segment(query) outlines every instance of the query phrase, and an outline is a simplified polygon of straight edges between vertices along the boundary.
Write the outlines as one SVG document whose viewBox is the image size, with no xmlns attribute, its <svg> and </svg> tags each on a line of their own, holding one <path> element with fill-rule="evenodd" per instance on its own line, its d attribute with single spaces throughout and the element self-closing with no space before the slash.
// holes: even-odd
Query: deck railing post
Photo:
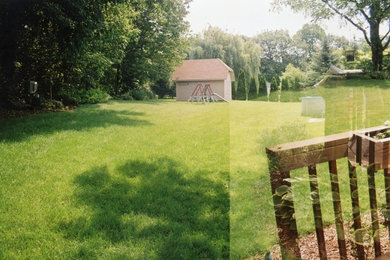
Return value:
<svg viewBox="0 0 390 260">
<path fill-rule="evenodd" d="M 375 181 L 375 145 L 372 141 L 369 144 L 369 165 L 367 169 L 368 180 L 369 190 L 369 194 L 371 213 L 372 227 L 374 243 L 375 255 L 378 258 L 381 254 L 380 236 L 379 231 L 379 220 L 377 206 L 376 192 Z"/>
<path fill-rule="evenodd" d="M 331 183 L 332 195 L 334 212 L 335 216 L 335 221 L 338 240 L 339 251 L 340 259 L 343 260 L 347 259 L 347 253 L 346 248 L 345 235 L 343 223 L 343 218 L 342 214 L 341 201 L 339 189 L 338 175 L 337 166 L 337 162 L 334 160 L 330 161 L 329 162 L 329 168 Z"/>
<path fill-rule="evenodd" d="M 356 171 L 356 166 L 353 166 L 349 160 L 348 161 L 349 174 L 350 186 L 350 191 L 352 206 L 353 222 L 353 226 L 355 234 L 355 243 L 357 251 L 358 259 L 360 260 L 364 260 L 365 258 L 365 254 L 363 244 L 362 223 L 361 224 L 360 210 L 358 190 L 358 187 Z"/>
<path fill-rule="evenodd" d="M 387 152 L 383 152 L 383 164 L 385 168 L 384 169 L 384 181 L 385 187 L 386 205 L 386 209 L 384 213 L 386 226 L 387 226 L 389 235 L 389 241 L 390 239 L 390 172 L 388 168 L 389 162 L 389 153 L 390 143 L 388 142 L 387 142 L 383 144 L 383 150 Z"/>
<path fill-rule="evenodd" d="M 327 255 L 325 241 L 323 226 L 322 216 L 321 209 L 319 192 L 317 175 L 316 166 L 312 165 L 308 167 L 308 168 L 310 180 L 310 186 L 312 202 L 316 232 L 320 259 L 323 260 L 327 259 Z"/>
<path fill-rule="evenodd" d="M 294 204 L 291 189 L 291 185 L 286 179 L 290 178 L 290 174 L 287 170 L 287 172 L 271 172 L 270 177 L 274 206 L 275 214 L 278 231 L 279 240 L 281 248 L 282 255 L 282 259 L 300 259 L 301 257 L 300 250 L 298 244 L 298 234 L 295 216 Z"/>
<path fill-rule="evenodd" d="M 386 210 L 384 216 L 385 214 L 385 219 L 388 230 L 389 236 L 389 241 L 390 239 L 390 172 L 388 168 L 384 169 L 385 186 L 386 202 Z"/>
</svg>

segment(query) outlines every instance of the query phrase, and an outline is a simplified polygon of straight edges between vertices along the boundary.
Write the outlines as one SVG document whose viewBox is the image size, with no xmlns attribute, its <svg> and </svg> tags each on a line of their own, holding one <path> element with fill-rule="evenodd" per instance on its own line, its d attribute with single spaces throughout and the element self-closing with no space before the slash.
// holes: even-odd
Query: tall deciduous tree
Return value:
<svg viewBox="0 0 390 260">
<path fill-rule="evenodd" d="M 377 71 L 382 70 L 383 56 L 383 51 L 390 45 L 390 0 L 274 0 L 274 4 L 277 6 L 289 6 L 295 11 L 303 11 L 316 19 L 327 19 L 335 15 L 338 15 L 361 31 L 366 41 L 371 46 L 373 68 Z M 381 25 L 385 25 L 388 26 L 387 32 L 381 35 L 380 30 Z"/>
<path fill-rule="evenodd" d="M 131 41 L 127 45 L 125 57 L 122 64 L 123 82 L 130 89 L 136 88 L 144 85 L 149 82 L 153 82 L 166 77 L 172 72 L 177 65 L 185 56 L 187 45 L 187 41 L 185 35 L 188 29 L 188 24 L 184 19 L 187 13 L 187 8 L 188 0 L 168 0 L 164 1 L 146 0 L 134 0 L 130 2 L 138 14 L 134 24 L 139 31 L 137 36 Z"/>
<path fill-rule="evenodd" d="M 81 89 L 100 89 L 115 95 L 121 94 L 134 87 L 148 85 L 168 79 L 172 70 L 185 56 L 187 45 L 186 34 L 188 30 L 188 23 L 184 20 L 187 10 L 189 0 L 167 0 L 163 1 L 145 0 L 30 0 L 17 1 L 5 0 L 0 2 L 0 63 L 0 106 L 8 106 L 14 103 L 25 104 L 28 99 L 27 86 L 31 79 L 39 82 L 39 95 L 44 98 L 52 97 L 58 99 L 75 93 Z"/>
<path fill-rule="evenodd" d="M 0 57 L 0 86 L 1 96 L 0 105 L 9 105 L 14 100 L 23 100 L 26 94 L 26 86 L 29 80 L 35 80 L 39 82 L 39 93 L 45 97 L 56 95 L 61 89 L 80 84 L 80 63 L 88 64 L 87 57 L 98 57 L 99 55 L 86 55 L 90 39 L 98 37 L 96 33 L 104 19 L 102 9 L 111 0 L 80 0 L 76 1 L 66 0 L 61 1 L 55 0 L 42 1 L 36 0 L 28 0 L 24 1 L 0 1 L 0 8 Z"/>
<path fill-rule="evenodd" d="M 315 24 L 305 24 L 293 37 L 294 42 L 300 47 L 304 50 L 304 59 L 306 63 L 310 63 L 312 59 L 314 53 L 316 49 L 321 43 L 325 36 L 325 32 L 319 25 Z"/>
<path fill-rule="evenodd" d="M 280 76 L 285 69 L 288 64 L 291 63 L 298 67 L 301 64 L 302 54 L 294 45 L 287 31 L 281 30 L 274 31 L 269 31 L 255 36 L 255 40 L 261 47 L 263 51 L 261 59 L 261 65 L 260 72 L 266 74 L 268 78 L 276 75 Z"/>
</svg>

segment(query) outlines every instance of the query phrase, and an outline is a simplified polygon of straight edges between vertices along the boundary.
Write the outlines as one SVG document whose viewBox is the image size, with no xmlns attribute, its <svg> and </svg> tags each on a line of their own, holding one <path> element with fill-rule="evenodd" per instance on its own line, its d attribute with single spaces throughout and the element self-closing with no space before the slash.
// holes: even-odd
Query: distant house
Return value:
<svg viewBox="0 0 390 260">
<path fill-rule="evenodd" d="M 222 61 L 219 59 L 201 59 L 197 60 L 184 60 L 181 66 L 177 67 L 172 76 L 172 80 L 176 83 L 176 100 L 181 101 L 188 101 L 191 95 L 198 84 L 210 84 L 212 91 L 225 99 L 229 101 L 232 99 L 232 83 L 235 79 L 233 70 Z"/>
</svg>

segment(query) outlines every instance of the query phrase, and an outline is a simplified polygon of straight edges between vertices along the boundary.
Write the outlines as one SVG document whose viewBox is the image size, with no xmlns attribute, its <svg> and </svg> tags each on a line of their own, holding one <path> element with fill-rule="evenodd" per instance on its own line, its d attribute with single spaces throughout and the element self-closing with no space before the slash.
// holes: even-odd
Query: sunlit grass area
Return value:
<svg viewBox="0 0 390 260">
<path fill-rule="evenodd" d="M 268 166 L 265 154 L 265 147 L 280 143 L 324 135 L 324 122 L 308 123 L 309 118 L 301 116 L 301 103 L 248 102 L 247 104 L 235 103 L 231 104 L 231 176 L 230 180 L 231 208 L 231 257 L 235 259 L 253 255 L 266 250 L 276 242 L 276 228 L 268 172 Z"/>
<path fill-rule="evenodd" d="M 172 101 L 150 102 L 112 102 L 107 104 L 83 106 L 76 110 L 68 112 L 42 114 L 0 121 L 0 259 L 91 259 L 95 258 L 124 259 L 207 259 L 228 258 L 229 254 L 229 108 L 227 104 L 198 105 Z"/>
<path fill-rule="evenodd" d="M 249 102 L 244 106 L 239 103 L 231 105 L 231 176 L 230 180 L 231 206 L 231 258 L 236 259 L 243 258 L 267 251 L 271 245 L 277 243 L 276 227 L 269 181 L 268 168 L 264 148 L 271 145 L 318 136 L 326 135 L 379 125 L 390 118 L 390 81 L 360 81 L 350 80 L 348 81 L 332 81 L 322 87 L 301 91 L 283 91 L 280 95 L 276 92 L 272 93 L 270 100 L 277 101 L 295 101 L 290 103 L 284 102 Z M 298 229 L 301 235 L 314 231 L 314 223 L 310 195 L 310 190 L 308 181 L 293 182 L 293 189 Z M 301 116 L 301 104 L 297 102 L 299 98 L 307 95 L 311 96 L 320 95 L 326 100 L 326 114 L 324 123 L 308 123 L 307 118 Z M 327 164 L 320 164 L 318 168 L 322 209 L 324 220 L 328 225 L 334 221 L 330 184 Z M 345 159 L 338 161 L 343 212 L 346 220 L 351 220 L 351 209 L 347 163 Z M 367 176 L 364 169 L 358 168 L 359 189 L 362 210 L 367 212 L 369 207 L 368 196 Z M 377 184 L 378 197 L 383 205 L 384 200 L 383 173 L 378 173 Z M 291 172 L 292 177 L 308 177 L 307 168 Z"/>
<path fill-rule="evenodd" d="M 226 258 L 239 259 L 263 253 L 277 242 L 276 228 L 269 181 L 265 147 L 282 143 L 378 125 L 389 119 L 390 81 L 351 81 L 331 81 L 325 86 L 300 92 L 287 91 L 271 94 L 278 99 L 270 101 L 234 101 L 229 104 L 192 104 L 167 100 L 148 102 L 111 102 L 107 104 L 83 106 L 73 111 L 42 114 L 0 121 L 0 258 L 11 259 L 83 258 L 178 259 L 219 259 Z M 298 228 L 301 235 L 314 231 L 309 185 L 307 181 L 293 183 Z M 321 95 L 326 101 L 325 122 L 309 122 L 309 117 L 301 116 L 299 97 Z M 326 164 L 318 166 L 322 212 L 326 223 L 333 223 L 333 216 L 328 169 Z M 350 219 L 351 212 L 346 160 L 339 160 L 339 168 L 342 202 L 345 219 Z M 362 210 L 368 210 L 367 178 L 364 169 L 358 169 Z M 382 173 L 377 173 L 378 196 L 383 204 L 384 196 Z M 308 177 L 307 169 L 292 171 L 292 177 Z"/>
</svg>

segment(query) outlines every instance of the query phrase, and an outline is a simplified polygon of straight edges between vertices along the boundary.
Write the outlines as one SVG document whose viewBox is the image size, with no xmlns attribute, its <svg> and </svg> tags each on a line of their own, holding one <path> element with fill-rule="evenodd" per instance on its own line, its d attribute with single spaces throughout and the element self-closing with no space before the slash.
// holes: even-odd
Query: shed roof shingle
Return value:
<svg viewBox="0 0 390 260">
<path fill-rule="evenodd" d="M 175 71 L 172 76 L 172 81 L 199 81 L 204 80 L 223 80 L 227 78 L 228 74 L 230 74 L 231 80 L 234 81 L 234 73 L 232 69 L 228 66 L 220 59 L 200 59 L 198 60 L 184 60 L 181 66 L 177 67 Z"/>
</svg>

